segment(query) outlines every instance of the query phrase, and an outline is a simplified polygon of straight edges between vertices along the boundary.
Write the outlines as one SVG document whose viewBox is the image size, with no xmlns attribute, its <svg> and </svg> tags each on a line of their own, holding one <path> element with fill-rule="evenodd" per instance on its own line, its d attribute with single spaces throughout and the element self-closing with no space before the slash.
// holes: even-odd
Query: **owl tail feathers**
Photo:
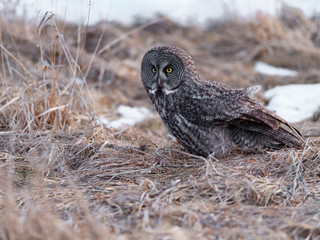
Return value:
<svg viewBox="0 0 320 240">
<path fill-rule="evenodd" d="M 301 148 L 304 144 L 305 142 L 299 131 L 298 131 L 290 125 L 287 126 L 290 127 L 290 130 L 285 129 L 287 128 L 281 127 L 276 130 L 266 131 L 265 137 L 266 135 L 267 137 L 264 141 L 262 139 L 261 144 L 267 147 L 274 149 L 285 147 Z M 278 144 L 273 145 L 269 146 L 266 144 L 270 143 L 270 140 L 272 141 L 276 141 Z M 271 138 L 270 139 L 269 142 L 267 138 Z"/>
<path fill-rule="evenodd" d="M 256 150 L 262 147 L 273 149 L 280 149 L 286 147 L 301 148 L 305 142 L 299 131 L 290 125 L 286 124 L 282 126 L 277 129 L 273 129 L 267 125 L 255 122 L 236 122 L 233 126 L 229 126 L 232 139 L 235 144 L 242 148 L 246 147 Z"/>
</svg>

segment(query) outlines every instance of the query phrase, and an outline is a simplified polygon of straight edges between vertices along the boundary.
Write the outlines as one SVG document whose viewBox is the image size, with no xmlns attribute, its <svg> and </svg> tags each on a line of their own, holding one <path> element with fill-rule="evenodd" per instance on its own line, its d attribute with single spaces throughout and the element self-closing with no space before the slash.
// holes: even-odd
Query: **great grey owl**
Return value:
<svg viewBox="0 0 320 240">
<path fill-rule="evenodd" d="M 261 88 L 256 86 L 240 90 L 236 90 L 218 83 L 204 80 L 195 69 L 194 61 L 185 51 L 175 47 L 159 46 L 151 49 L 146 53 L 142 61 L 141 76 L 143 84 L 149 96 L 156 108 L 168 130 L 186 150 L 193 154 L 206 157 L 214 152 L 214 157 L 222 157 L 230 152 L 235 144 L 243 149 L 260 150 L 267 148 L 278 149 L 285 147 L 301 147 L 304 141 L 300 133 L 284 120 L 271 111 L 265 108 L 263 104 L 250 98 Z"/>
</svg>

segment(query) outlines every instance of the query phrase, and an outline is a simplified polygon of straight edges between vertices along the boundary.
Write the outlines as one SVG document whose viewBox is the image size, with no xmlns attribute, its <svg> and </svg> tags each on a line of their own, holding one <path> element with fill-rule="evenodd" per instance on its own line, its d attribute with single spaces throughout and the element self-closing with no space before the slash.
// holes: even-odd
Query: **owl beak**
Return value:
<svg viewBox="0 0 320 240">
<path fill-rule="evenodd" d="M 162 88 L 163 87 L 164 83 L 166 80 L 166 76 L 162 76 L 164 75 L 160 72 L 160 73 L 157 80 L 158 84 L 158 87 Z"/>
<path fill-rule="evenodd" d="M 164 83 L 165 81 L 161 79 L 163 78 L 159 77 L 158 80 L 158 88 L 162 89 L 164 87 Z"/>
</svg>

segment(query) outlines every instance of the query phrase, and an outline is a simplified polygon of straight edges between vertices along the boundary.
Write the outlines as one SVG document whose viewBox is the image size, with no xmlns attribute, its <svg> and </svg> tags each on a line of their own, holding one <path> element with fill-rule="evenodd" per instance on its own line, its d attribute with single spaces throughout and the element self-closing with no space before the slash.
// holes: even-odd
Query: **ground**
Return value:
<svg viewBox="0 0 320 240">
<path fill-rule="evenodd" d="M 102 22 L 93 26 L 79 26 L 57 21 L 53 15 L 47 14 L 36 24 L 20 20 L 0 19 L 0 102 L 0 239 L 238 239 L 320 239 L 320 182 L 320 161 L 319 114 L 296 125 L 306 137 L 306 143 L 303 149 L 285 149 L 277 151 L 255 152 L 236 150 L 223 159 L 203 158 L 188 154 L 176 142 L 171 139 L 146 94 L 140 79 L 140 63 L 145 52 L 154 45 L 164 44 L 178 46 L 186 50 L 193 56 L 199 71 L 207 79 L 214 80 L 235 88 L 241 88 L 259 84 L 266 90 L 274 86 L 292 83 L 320 83 L 319 17 L 307 18 L 298 10 L 286 6 L 278 16 L 273 17 L 259 13 L 250 20 L 234 18 L 218 22 L 210 22 L 203 28 L 191 25 L 183 26 L 161 16 L 154 20 L 138 20 L 131 26 Z M 118 129 L 107 128 L 97 121 L 99 116 L 117 118 L 116 110 L 119 105 L 146 107 L 155 112 L 155 117 L 136 125 Z M 298 71 L 298 76 L 268 76 L 254 72 L 255 61 L 261 61 L 280 67 L 285 67 Z M 261 92 L 257 97 L 261 101 L 265 101 Z"/>
</svg>

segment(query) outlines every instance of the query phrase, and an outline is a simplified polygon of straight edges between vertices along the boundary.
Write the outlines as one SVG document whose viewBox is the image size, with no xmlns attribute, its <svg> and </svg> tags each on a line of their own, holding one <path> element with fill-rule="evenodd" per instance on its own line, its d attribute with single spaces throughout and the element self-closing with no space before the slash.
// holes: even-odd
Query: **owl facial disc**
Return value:
<svg viewBox="0 0 320 240">
<path fill-rule="evenodd" d="M 147 52 L 142 61 L 141 75 L 143 80 L 144 85 L 149 94 L 162 93 L 167 94 L 171 94 L 177 92 L 184 78 L 184 70 L 182 61 L 175 54 L 164 51 L 154 49 L 148 52 Z"/>
</svg>

